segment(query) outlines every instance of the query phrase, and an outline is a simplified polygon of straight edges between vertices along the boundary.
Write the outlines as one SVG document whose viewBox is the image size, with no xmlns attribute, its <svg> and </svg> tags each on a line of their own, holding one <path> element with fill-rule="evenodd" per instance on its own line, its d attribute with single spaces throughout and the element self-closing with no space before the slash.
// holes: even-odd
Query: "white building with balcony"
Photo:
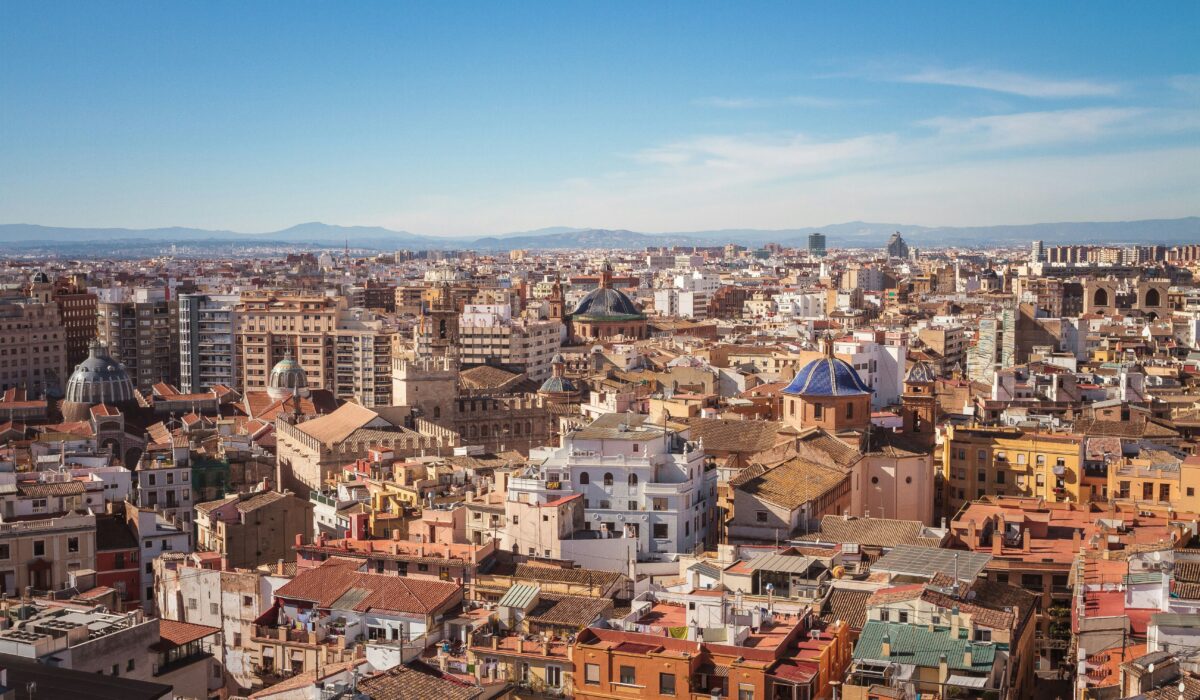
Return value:
<svg viewBox="0 0 1200 700">
<path fill-rule="evenodd" d="M 602 415 L 587 427 L 564 435 L 562 447 L 534 450 L 529 457 L 536 466 L 537 478 L 512 480 L 509 485 L 509 498 L 555 499 L 577 494 L 583 498 L 583 530 L 596 532 L 595 539 L 624 538 L 636 539 L 636 555 L 638 562 L 667 561 L 682 553 L 693 553 L 703 545 L 712 522 L 716 499 L 717 472 L 705 469 L 705 455 L 701 442 L 689 440 L 686 432 L 648 423 L 648 416 L 628 413 Z"/>
</svg>

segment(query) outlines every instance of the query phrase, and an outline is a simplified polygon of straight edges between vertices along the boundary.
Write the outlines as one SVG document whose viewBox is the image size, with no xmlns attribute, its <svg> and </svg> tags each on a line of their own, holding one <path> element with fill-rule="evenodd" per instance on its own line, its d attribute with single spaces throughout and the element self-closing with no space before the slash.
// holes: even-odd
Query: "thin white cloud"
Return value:
<svg viewBox="0 0 1200 700">
<path fill-rule="evenodd" d="M 1120 92 L 1120 87 L 1114 83 L 1083 79 L 1067 80 L 1042 78 L 1013 72 L 967 68 L 952 69 L 928 69 L 900 77 L 901 82 L 965 87 L 1037 98 L 1069 98 L 1115 96 Z"/>
<path fill-rule="evenodd" d="M 1200 96 L 1200 74 L 1179 74 L 1168 79 L 1168 85 L 1174 89 L 1192 96 Z"/>
<path fill-rule="evenodd" d="M 1156 108 L 1091 108 L 956 118 L 942 117 L 921 122 L 925 131 L 872 133 L 833 140 L 797 133 L 702 135 L 669 142 L 627 154 L 627 166 L 618 171 L 581 175 L 537 188 L 515 182 L 487 196 L 413 207 L 387 219 L 390 226 L 437 233 L 524 230 L 559 223 L 650 231 L 693 230 L 724 228 L 783 228 L 856 219 L 954 225 L 1085 219 L 1129 219 L 1193 215 L 1200 196 L 1200 149 L 1189 143 L 1172 146 L 1145 141 L 1183 133 L 1200 133 L 1200 117 L 1187 111 Z M 1086 144 L 1086 152 L 1055 148 Z"/>
<path fill-rule="evenodd" d="M 1096 140 L 1112 132 L 1115 128 L 1128 126 L 1147 114 L 1147 110 L 1136 108 L 1092 108 L 1083 109 L 1031 112 L 963 118 L 941 117 L 923 121 L 921 125 L 934 128 L 940 136 L 974 138 L 980 146 L 988 148 L 1008 148 Z"/>
</svg>

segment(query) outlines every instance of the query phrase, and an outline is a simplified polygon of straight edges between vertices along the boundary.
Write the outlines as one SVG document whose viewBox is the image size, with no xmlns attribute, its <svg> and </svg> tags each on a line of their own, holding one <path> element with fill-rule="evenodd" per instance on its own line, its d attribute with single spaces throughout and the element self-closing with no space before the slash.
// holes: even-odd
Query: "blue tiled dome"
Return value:
<svg viewBox="0 0 1200 700">
<path fill-rule="evenodd" d="M 841 359 L 827 356 L 810 362 L 800 369 L 793 380 L 782 392 L 788 394 L 806 396 L 849 396 L 867 394 L 874 392 L 861 378 L 853 367 Z"/>
</svg>

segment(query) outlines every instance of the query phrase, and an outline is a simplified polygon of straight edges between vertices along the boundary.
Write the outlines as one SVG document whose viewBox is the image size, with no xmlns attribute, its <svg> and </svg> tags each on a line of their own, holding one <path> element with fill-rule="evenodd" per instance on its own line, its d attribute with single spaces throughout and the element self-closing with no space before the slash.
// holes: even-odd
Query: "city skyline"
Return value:
<svg viewBox="0 0 1200 700">
<path fill-rule="evenodd" d="M 840 221 L 892 221 L 937 226 L 1170 218 L 1193 216 L 1200 197 L 1200 78 L 1188 33 L 1200 13 L 1193 4 L 1132 15 L 1116 4 L 1071 4 L 947 12 L 942 8 L 822 8 L 822 12 L 774 5 L 739 14 L 715 6 L 467 8 L 364 5 L 349 13 L 313 6 L 67 6 L 6 4 L 0 11 L 0 60 L 12 68 L 0 76 L 0 122 L 7 137 L 0 141 L 0 222 L 89 227 L 191 227 L 246 231 L 278 230 L 302 220 L 385 227 L 434 235 L 482 235 L 554 226 L 620 228 L 649 232 L 817 226 Z"/>
</svg>

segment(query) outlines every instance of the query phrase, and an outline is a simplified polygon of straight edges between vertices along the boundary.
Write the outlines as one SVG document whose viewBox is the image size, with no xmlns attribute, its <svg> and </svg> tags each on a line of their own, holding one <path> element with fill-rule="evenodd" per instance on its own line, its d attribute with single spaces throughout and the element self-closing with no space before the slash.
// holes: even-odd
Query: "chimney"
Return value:
<svg viewBox="0 0 1200 700">
<path fill-rule="evenodd" d="M 490 639 L 491 650 L 498 650 L 498 642 L 499 638 L 498 634 L 493 634 Z"/>
<path fill-rule="evenodd" d="M 967 544 L 973 550 L 978 547 L 979 542 L 977 526 L 974 519 L 968 520 L 968 540 Z"/>
<path fill-rule="evenodd" d="M 399 528 L 396 529 L 392 529 L 391 533 L 391 537 L 393 541 L 401 541 L 401 534 Z"/>
<path fill-rule="evenodd" d="M 1073 529 L 1072 537 L 1073 549 L 1074 552 L 1077 553 L 1081 550 L 1082 541 L 1082 537 L 1081 530 L 1077 529 Z"/>
<path fill-rule="evenodd" d="M 542 655 L 548 657 L 550 654 L 550 641 L 547 639 L 543 639 L 542 644 Z"/>
<path fill-rule="evenodd" d="M 939 667 L 939 683 L 945 684 L 949 676 L 948 661 L 946 655 L 942 654 L 939 659 L 938 669 Z"/>
<path fill-rule="evenodd" d="M 279 558 L 276 563 L 276 572 L 278 576 L 283 576 L 285 572 L 285 561 L 283 558 Z"/>
<path fill-rule="evenodd" d="M 1003 551 L 1002 552 L 1003 538 L 1002 531 L 993 532 L 991 551 L 994 557 L 998 557 L 1002 555 Z"/>
<path fill-rule="evenodd" d="M 957 639 L 960 632 L 960 617 L 959 610 L 956 605 L 951 611 L 951 638 Z"/>
<path fill-rule="evenodd" d="M 890 635 L 885 634 L 882 640 L 881 651 L 881 656 L 885 659 L 890 659 L 891 655 L 891 650 Z"/>
<path fill-rule="evenodd" d="M 1022 532 L 1023 540 L 1022 551 L 1025 553 L 1029 553 L 1031 550 L 1031 533 L 1027 526 Z"/>
<path fill-rule="evenodd" d="M 973 666 L 972 659 L 972 649 L 971 645 L 968 641 L 964 646 L 963 658 L 963 662 L 964 666 L 969 667 Z"/>
</svg>

